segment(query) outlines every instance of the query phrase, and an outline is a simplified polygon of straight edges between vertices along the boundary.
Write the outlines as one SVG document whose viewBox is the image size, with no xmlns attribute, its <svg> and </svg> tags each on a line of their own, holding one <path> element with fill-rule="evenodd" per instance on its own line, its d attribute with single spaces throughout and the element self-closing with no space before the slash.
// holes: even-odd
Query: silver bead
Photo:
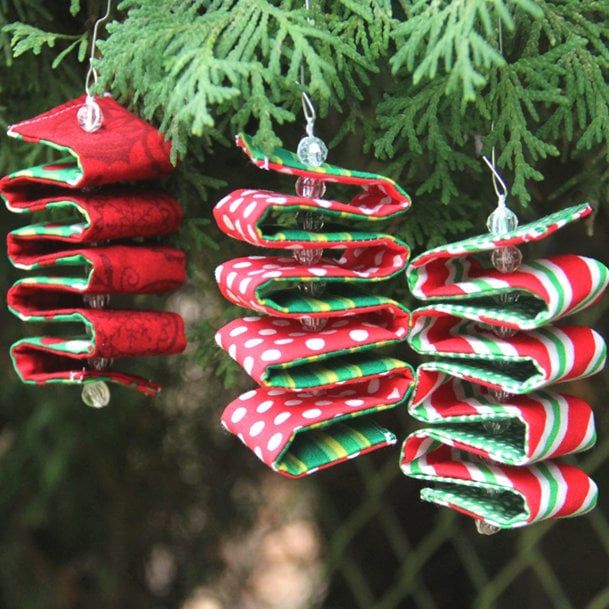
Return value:
<svg viewBox="0 0 609 609">
<path fill-rule="evenodd" d="M 522 254 L 518 248 L 513 246 L 506 247 L 502 247 L 494 250 L 491 254 L 491 260 L 493 267 L 503 273 L 511 273 L 515 271 L 519 268 L 522 261 Z"/>
<path fill-rule="evenodd" d="M 300 196 L 314 199 L 318 199 L 323 197 L 326 191 L 326 186 L 324 181 L 311 177 L 299 176 L 295 184 L 295 191 Z"/>
<path fill-rule="evenodd" d="M 500 390 L 492 390 L 491 393 L 491 397 L 501 403 L 508 401 L 511 397 L 513 395 L 504 390 L 498 389 Z"/>
<path fill-rule="evenodd" d="M 321 166 L 325 161 L 328 154 L 328 150 L 325 144 L 321 139 L 314 136 L 306 136 L 300 140 L 297 149 L 297 154 L 299 159 L 304 165 L 315 166 Z"/>
<path fill-rule="evenodd" d="M 492 297 L 496 302 L 501 305 L 508 305 L 516 303 L 519 299 L 519 294 L 515 293 L 505 293 Z"/>
<path fill-rule="evenodd" d="M 93 309 L 101 309 L 107 307 L 110 301 L 110 294 L 85 294 L 83 297 L 84 302 L 88 306 Z"/>
<path fill-rule="evenodd" d="M 99 105 L 92 97 L 88 97 L 84 104 L 78 109 L 77 116 L 78 123 L 82 130 L 88 133 L 92 133 L 100 129 L 103 123 L 103 114 Z"/>
<path fill-rule="evenodd" d="M 88 382 L 83 386 L 81 394 L 82 401 L 88 406 L 94 408 L 101 408 L 107 406 L 110 400 L 110 391 L 108 385 L 103 381 L 95 381 L 93 382 Z"/>
<path fill-rule="evenodd" d="M 514 230 L 518 227 L 518 219 L 515 213 L 506 206 L 504 204 L 503 206 L 497 207 L 489 216 L 487 220 L 487 227 L 490 233 L 495 236 L 503 235 Z"/>
<path fill-rule="evenodd" d="M 482 535 L 492 535 L 497 533 L 501 530 L 500 527 L 490 524 L 482 520 L 476 519 L 475 523 L 476 527 L 478 533 Z"/>
<path fill-rule="evenodd" d="M 300 319 L 300 323 L 304 329 L 313 332 L 318 332 L 322 330 L 327 324 L 327 319 L 322 317 L 318 317 L 312 318 L 309 317 Z"/>
<path fill-rule="evenodd" d="M 295 260 L 304 265 L 310 266 L 316 264 L 322 257 L 323 253 L 323 249 L 297 249 L 293 251 L 293 256 Z"/>
</svg>

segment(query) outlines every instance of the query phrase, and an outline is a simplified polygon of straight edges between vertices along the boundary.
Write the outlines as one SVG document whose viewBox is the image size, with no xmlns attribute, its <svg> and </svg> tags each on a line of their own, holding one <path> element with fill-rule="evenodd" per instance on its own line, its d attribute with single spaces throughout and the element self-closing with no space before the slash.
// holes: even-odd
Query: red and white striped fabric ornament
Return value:
<svg viewBox="0 0 609 609">
<path fill-rule="evenodd" d="M 501 272 L 491 267 L 487 252 L 543 239 L 561 227 L 591 213 L 591 207 L 580 204 L 498 237 L 489 234 L 436 248 L 417 257 L 408 269 L 408 283 L 415 296 L 434 303 L 413 312 L 409 343 L 417 352 L 438 358 L 418 367 L 416 388 L 409 404 L 409 414 L 433 427 L 416 431 L 403 442 L 401 466 L 406 475 L 443 484 L 422 490 L 422 499 L 461 511 L 491 526 L 485 531 L 523 526 L 540 520 L 579 515 L 595 507 L 597 492 L 595 483 L 579 468 L 549 459 L 591 448 L 596 438 L 593 415 L 587 403 L 573 396 L 545 390 L 549 384 L 587 377 L 604 368 L 607 347 L 599 334 L 589 328 L 552 323 L 599 300 L 609 281 L 608 269 L 597 260 L 571 255 L 557 256 L 525 264 L 513 272 Z"/>
</svg>

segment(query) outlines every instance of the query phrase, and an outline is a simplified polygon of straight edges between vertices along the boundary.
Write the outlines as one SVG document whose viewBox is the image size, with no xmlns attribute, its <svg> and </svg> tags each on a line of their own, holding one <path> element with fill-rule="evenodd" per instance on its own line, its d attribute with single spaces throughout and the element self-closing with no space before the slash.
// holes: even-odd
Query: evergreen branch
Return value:
<svg viewBox="0 0 609 609">
<path fill-rule="evenodd" d="M 37 55 L 41 53 L 43 47 L 47 46 L 52 49 L 58 40 L 67 40 L 74 41 L 77 45 L 83 36 L 47 32 L 28 24 L 19 22 L 10 23 L 2 27 L 2 32 L 11 34 L 10 43 L 12 51 L 13 57 L 16 58 L 30 51 Z M 72 43 L 69 48 L 75 48 L 76 44 Z"/>
<path fill-rule="evenodd" d="M 476 92 L 488 81 L 483 73 L 504 65 L 505 61 L 497 49 L 498 39 L 496 25 L 499 21 L 509 30 L 514 29 L 514 22 L 507 2 L 503 0 L 414 0 L 406 9 L 409 17 L 394 29 L 398 49 L 390 61 L 394 75 L 404 66 L 413 76 L 413 81 L 415 85 L 425 78 L 434 79 L 443 64 L 443 70 L 448 76 L 446 91 L 451 92 L 461 89 L 464 102 L 475 100 Z M 510 3 L 534 17 L 541 17 L 541 10 L 531 0 L 519 0 Z"/>
<path fill-rule="evenodd" d="M 267 150 L 279 142 L 274 125 L 295 119 L 294 109 L 299 102 L 298 83 L 304 70 L 307 90 L 317 100 L 321 114 L 346 96 L 345 84 L 353 94 L 360 95 L 357 83 L 376 67 L 356 46 L 350 35 L 352 29 L 340 30 L 332 17 L 319 12 L 308 13 L 305 9 L 289 10 L 265 0 L 232 0 L 184 1 L 148 0 L 145 4 L 128 0 L 119 6 L 129 11 L 123 22 L 109 25 L 110 36 L 99 45 L 104 54 L 98 65 L 105 84 L 127 97 L 134 88 L 143 99 L 146 117 L 152 116 L 158 109 L 163 111 L 162 127 L 174 141 L 176 152 L 184 154 L 188 136 L 201 134 L 216 123 L 217 117 L 230 111 L 232 127 L 242 130 L 252 118 L 258 122 L 256 138 Z M 361 11 L 350 13 L 352 20 L 362 20 Z M 135 37 L 140 44 L 132 45 Z"/>
</svg>

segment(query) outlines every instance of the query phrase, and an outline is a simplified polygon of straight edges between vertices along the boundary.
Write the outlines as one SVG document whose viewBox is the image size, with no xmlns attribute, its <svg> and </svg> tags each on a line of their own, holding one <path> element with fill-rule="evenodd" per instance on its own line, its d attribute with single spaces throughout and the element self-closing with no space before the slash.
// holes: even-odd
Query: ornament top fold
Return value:
<svg viewBox="0 0 609 609">
<path fill-rule="evenodd" d="M 79 109 L 85 102 L 85 96 L 74 99 L 35 117 L 10 126 L 8 130 L 8 136 L 30 142 L 44 144 L 65 154 L 55 162 L 17 171 L 0 181 L 0 190 L 9 191 L 36 182 L 72 188 L 84 188 L 125 181 L 153 179 L 171 173 L 174 168 L 170 161 L 171 144 L 151 125 L 133 114 L 109 96 L 96 98 L 104 117 L 103 125 L 97 132 L 87 133 L 79 125 L 77 115 Z"/>
<path fill-rule="evenodd" d="M 464 240 L 439 246 L 429 250 L 413 259 L 409 268 L 409 281 L 416 297 L 423 299 L 428 299 L 424 293 L 416 293 L 417 269 L 437 260 L 469 255 L 510 246 L 515 246 L 544 239 L 561 228 L 587 216 L 593 212 L 592 208 L 588 202 L 563 209 L 525 225 L 520 226 L 514 230 L 501 235 L 495 235 L 488 233 L 468 238 Z"/>
<path fill-rule="evenodd" d="M 367 199 L 378 193 L 379 205 L 394 205 L 401 211 L 408 209 L 411 204 L 410 196 L 392 179 L 382 175 L 369 172 L 347 169 L 326 163 L 319 166 L 305 165 L 294 152 L 281 148 L 275 148 L 270 155 L 266 155 L 261 148 L 254 145 L 251 137 L 240 133 L 236 138 L 236 143 L 247 155 L 254 164 L 260 168 L 297 176 L 321 179 L 326 182 L 333 182 L 361 186 L 366 192 Z M 351 201 L 351 205 L 357 205 L 357 197 Z"/>
</svg>

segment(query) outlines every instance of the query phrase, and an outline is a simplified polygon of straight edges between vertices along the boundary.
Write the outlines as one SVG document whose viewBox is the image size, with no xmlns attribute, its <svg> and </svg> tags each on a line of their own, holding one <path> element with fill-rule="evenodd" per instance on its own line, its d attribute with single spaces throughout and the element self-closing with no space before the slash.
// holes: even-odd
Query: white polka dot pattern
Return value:
<svg viewBox="0 0 609 609">
<path fill-rule="evenodd" d="M 326 165 L 313 171 L 279 162 L 274 157 L 259 156 L 241 135 L 237 140 L 255 163 L 264 168 L 360 186 L 364 189 L 348 203 L 249 189 L 238 190 L 223 198 L 213 212 L 219 228 L 231 237 L 254 245 L 288 250 L 286 255 L 248 256 L 228 261 L 219 266 L 215 275 L 221 292 L 231 302 L 271 317 L 250 316 L 234 320 L 218 331 L 216 341 L 261 387 L 240 397 L 226 408 L 222 423 L 270 467 L 286 475 L 297 475 L 280 466 L 278 459 L 290 447 L 295 434 L 323 427 L 330 436 L 338 422 L 396 406 L 405 400 L 413 384 L 412 369 L 402 361 L 375 353 L 381 347 L 406 340 L 410 312 L 391 299 L 353 290 L 350 285 L 385 280 L 405 270 L 409 254 L 408 246 L 391 235 L 372 232 L 312 232 L 265 225 L 266 218 L 284 213 L 291 218 L 304 211 L 325 217 L 327 224 L 391 218 L 406 211 L 411 201 L 392 181 L 381 176 L 343 170 Z M 369 427 L 366 435 L 349 430 L 351 441 L 359 442 L 358 450 L 339 448 L 334 459 L 308 466 L 301 475 L 395 442 L 394 436 L 384 429 Z M 300 264 L 289 249 L 324 249 L 329 253 L 311 265 Z M 312 299 L 292 289 L 306 282 L 324 282 L 328 291 Z M 327 318 L 326 326 L 318 331 L 306 331 L 300 321 L 318 316 Z M 292 299 L 288 305 L 280 302 L 282 298 Z M 358 293 L 357 302 L 349 296 Z M 292 159 L 286 151 L 278 153 Z"/>
<path fill-rule="evenodd" d="M 277 389 L 261 388 L 245 393 L 227 406 L 222 416 L 222 424 L 235 435 L 240 436 L 243 442 L 251 449 L 259 446 L 259 458 L 272 468 L 278 458 L 290 445 L 297 433 L 303 433 L 308 429 L 320 427 L 329 427 L 343 417 L 352 418 L 366 415 L 381 410 L 394 407 L 403 401 L 408 394 L 412 381 L 404 377 L 386 377 L 378 380 L 376 384 L 367 383 L 357 392 L 363 396 L 356 400 L 348 399 L 342 392 L 335 389 L 315 393 L 307 392 L 285 392 Z M 264 405 L 262 413 L 260 405 Z"/>
</svg>

